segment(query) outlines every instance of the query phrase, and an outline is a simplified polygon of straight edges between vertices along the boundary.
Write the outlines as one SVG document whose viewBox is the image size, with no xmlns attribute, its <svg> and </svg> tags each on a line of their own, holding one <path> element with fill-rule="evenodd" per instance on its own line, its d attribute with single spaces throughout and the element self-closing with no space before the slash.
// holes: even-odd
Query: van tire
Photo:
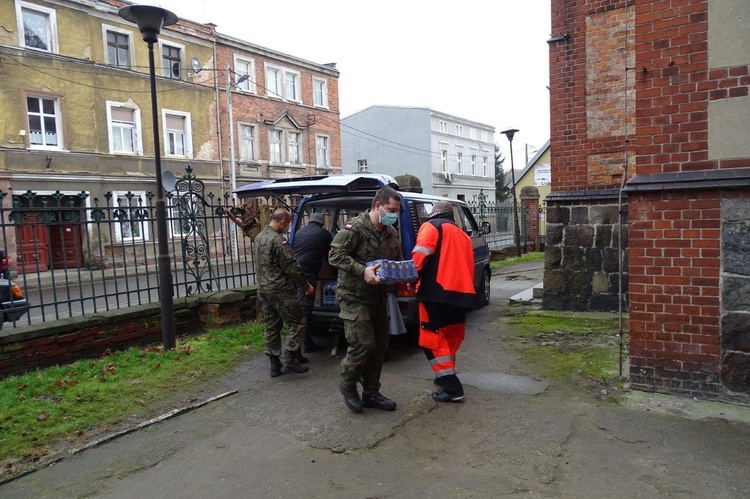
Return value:
<svg viewBox="0 0 750 499">
<path fill-rule="evenodd" d="M 477 291 L 477 295 L 479 306 L 480 308 L 485 306 L 489 304 L 490 296 L 490 273 L 489 269 L 485 268 L 482 273 L 479 287 Z"/>
</svg>

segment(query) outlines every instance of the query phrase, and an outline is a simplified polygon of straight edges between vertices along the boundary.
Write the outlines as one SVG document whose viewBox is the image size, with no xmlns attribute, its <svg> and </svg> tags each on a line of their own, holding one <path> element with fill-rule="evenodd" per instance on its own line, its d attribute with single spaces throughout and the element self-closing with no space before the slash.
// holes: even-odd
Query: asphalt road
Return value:
<svg viewBox="0 0 750 499">
<path fill-rule="evenodd" d="M 579 388 L 526 377 L 524 366 L 507 345 L 505 320 L 498 312 L 508 304 L 508 297 L 541 281 L 539 265 L 507 269 L 493 278 L 491 305 L 469 316 L 467 338 L 458 356 L 459 375 L 465 381 L 467 398 L 463 404 L 438 404 L 429 397 L 433 387 L 429 365 L 419 349 L 406 345 L 395 345 L 384 368 L 382 392 L 400 404 L 395 412 L 367 410 L 361 416 L 348 413 L 336 388 L 338 359 L 323 353 L 312 354 L 310 373 L 269 379 L 266 357 L 254 357 L 225 379 L 217 392 L 236 389 L 237 393 L 63 459 L 54 465 L 0 486 L 0 497 L 290 497 L 378 498 L 393 497 L 496 497 L 506 495 L 529 497 L 746 497 L 750 496 L 750 424 L 750 408 L 721 405 L 724 415 L 732 413 L 735 419 L 696 419 L 700 403 L 689 407 L 684 400 L 640 394 L 622 405 L 610 404 Z"/>
</svg>

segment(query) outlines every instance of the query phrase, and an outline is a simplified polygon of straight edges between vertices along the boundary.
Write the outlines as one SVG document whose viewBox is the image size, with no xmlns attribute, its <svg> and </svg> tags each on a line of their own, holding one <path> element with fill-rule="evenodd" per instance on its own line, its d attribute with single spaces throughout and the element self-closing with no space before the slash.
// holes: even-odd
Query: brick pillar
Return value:
<svg viewBox="0 0 750 499">
<path fill-rule="evenodd" d="M 532 186 L 528 186 L 521 189 L 520 198 L 522 207 L 524 207 L 526 212 L 526 240 L 524 243 L 524 250 L 529 241 L 532 243 L 533 251 L 540 251 L 539 212 L 539 201 L 540 195 L 537 188 Z"/>
</svg>

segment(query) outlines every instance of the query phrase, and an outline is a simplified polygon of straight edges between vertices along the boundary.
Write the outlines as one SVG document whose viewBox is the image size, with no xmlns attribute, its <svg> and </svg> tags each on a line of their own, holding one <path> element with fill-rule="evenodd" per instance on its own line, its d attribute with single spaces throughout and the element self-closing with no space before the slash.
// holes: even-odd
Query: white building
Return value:
<svg viewBox="0 0 750 499">
<path fill-rule="evenodd" d="M 494 143 L 495 127 L 426 108 L 390 106 L 372 106 L 366 109 L 341 119 L 342 163 L 342 173 L 366 172 L 387 174 L 393 176 L 408 174 L 416 176 L 420 179 L 424 193 L 474 202 L 482 189 L 489 200 L 495 198 Z"/>
</svg>

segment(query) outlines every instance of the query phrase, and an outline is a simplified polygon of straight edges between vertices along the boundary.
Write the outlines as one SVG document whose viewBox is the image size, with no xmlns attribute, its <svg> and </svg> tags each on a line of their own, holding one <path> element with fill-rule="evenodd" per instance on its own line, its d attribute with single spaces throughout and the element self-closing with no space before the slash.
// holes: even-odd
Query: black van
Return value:
<svg viewBox="0 0 750 499">
<path fill-rule="evenodd" d="M 234 191 L 240 199 L 256 197 L 276 197 L 283 201 L 284 196 L 303 195 L 298 205 L 288 236 L 289 241 L 292 245 L 296 231 L 305 226 L 313 212 L 324 213 L 326 217 L 326 227 L 334 236 L 346 222 L 369 209 L 375 192 L 383 185 L 390 185 L 398 190 L 398 184 L 391 176 L 377 174 L 356 174 L 350 175 L 312 176 L 264 181 L 244 186 Z M 410 192 L 401 192 L 400 218 L 395 227 L 400 235 L 403 257 L 410 260 L 418 230 L 431 211 L 434 204 L 442 200 L 449 201 L 453 206 L 456 223 L 472 238 L 475 264 L 475 285 L 480 303 L 485 306 L 490 300 L 490 254 L 484 235 L 491 231 L 489 221 L 478 225 L 467 204 L 463 201 Z M 316 322 L 329 322 L 339 314 L 339 308 L 335 296 L 337 273 L 325 262 L 319 274 L 313 317 Z M 410 327 L 416 326 L 418 319 L 417 307 L 413 293 L 407 291 L 406 286 L 396 285 L 396 294 L 405 323 Z"/>
</svg>

